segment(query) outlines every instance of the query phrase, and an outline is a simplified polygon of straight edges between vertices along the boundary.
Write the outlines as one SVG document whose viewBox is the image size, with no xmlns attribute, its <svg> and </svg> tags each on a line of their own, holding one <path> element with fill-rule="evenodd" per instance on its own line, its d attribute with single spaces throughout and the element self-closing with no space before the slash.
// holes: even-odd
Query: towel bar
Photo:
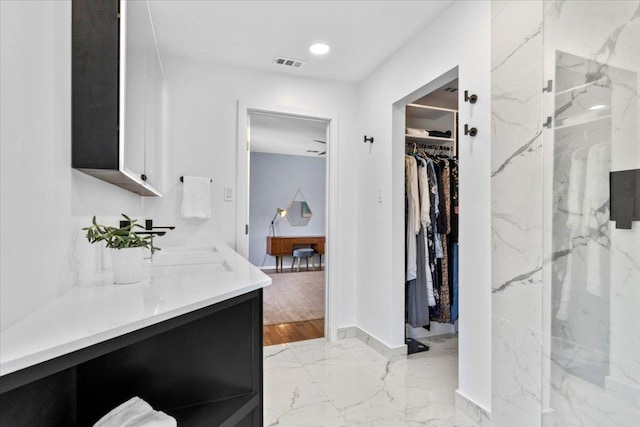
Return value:
<svg viewBox="0 0 640 427">
<path fill-rule="evenodd" d="M 180 176 L 179 180 L 181 181 L 179 182 L 184 182 L 184 176 Z M 211 184 L 213 181 L 211 178 L 210 180 Z"/>
</svg>

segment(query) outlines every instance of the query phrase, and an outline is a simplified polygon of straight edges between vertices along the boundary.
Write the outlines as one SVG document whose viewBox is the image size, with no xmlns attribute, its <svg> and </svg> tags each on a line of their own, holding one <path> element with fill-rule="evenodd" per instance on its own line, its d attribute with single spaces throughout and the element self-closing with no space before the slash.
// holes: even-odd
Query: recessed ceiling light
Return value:
<svg viewBox="0 0 640 427">
<path fill-rule="evenodd" d="M 322 43 L 317 43 L 310 46 L 310 52 L 316 55 L 323 55 L 329 52 L 330 51 L 330 47 L 326 44 Z"/>
<path fill-rule="evenodd" d="M 601 104 L 599 105 L 593 105 L 593 106 L 589 108 L 589 110 L 594 111 L 594 110 L 598 110 L 607 108 L 607 105 L 603 105 Z"/>
</svg>

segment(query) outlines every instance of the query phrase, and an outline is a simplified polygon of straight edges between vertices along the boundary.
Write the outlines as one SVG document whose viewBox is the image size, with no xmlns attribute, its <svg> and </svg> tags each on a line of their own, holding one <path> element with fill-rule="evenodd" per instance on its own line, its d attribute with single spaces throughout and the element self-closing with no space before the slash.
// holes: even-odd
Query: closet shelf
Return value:
<svg viewBox="0 0 640 427">
<path fill-rule="evenodd" d="M 451 142 L 451 143 L 455 142 L 455 139 L 451 138 L 438 137 L 426 136 L 419 136 L 407 134 L 405 134 L 405 138 L 407 139 L 419 141 L 435 141 L 444 142 Z"/>
<path fill-rule="evenodd" d="M 259 401 L 259 397 L 257 393 L 249 393 L 242 395 L 227 399 L 208 402 L 202 404 L 194 405 L 172 410 L 165 411 L 175 417 L 181 427 L 208 425 L 231 427 L 236 425 L 241 421 L 253 410 L 258 407 Z"/>
<path fill-rule="evenodd" d="M 457 113 L 457 110 L 439 107 L 434 107 L 425 105 L 417 104 L 407 104 L 407 114 L 411 117 L 432 119 L 436 118 L 441 117 L 447 114 L 453 114 Z"/>
</svg>

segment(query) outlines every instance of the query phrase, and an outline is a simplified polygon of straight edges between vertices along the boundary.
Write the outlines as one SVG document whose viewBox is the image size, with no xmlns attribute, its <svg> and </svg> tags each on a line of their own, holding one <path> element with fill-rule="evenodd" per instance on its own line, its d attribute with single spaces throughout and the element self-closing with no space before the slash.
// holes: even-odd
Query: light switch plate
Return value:
<svg viewBox="0 0 640 427">
<path fill-rule="evenodd" d="M 233 191 L 232 187 L 228 186 L 225 186 L 224 189 L 224 200 L 227 201 L 232 201 L 233 199 Z"/>
</svg>

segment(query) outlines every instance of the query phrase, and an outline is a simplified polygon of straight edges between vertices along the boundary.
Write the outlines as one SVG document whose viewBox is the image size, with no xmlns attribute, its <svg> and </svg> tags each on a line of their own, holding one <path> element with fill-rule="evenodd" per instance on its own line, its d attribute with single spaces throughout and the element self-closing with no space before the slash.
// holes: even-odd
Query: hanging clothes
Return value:
<svg viewBox="0 0 640 427">
<path fill-rule="evenodd" d="M 422 236 L 421 242 L 424 247 L 421 254 L 418 250 L 418 260 L 424 264 L 424 273 L 426 282 L 428 305 L 432 307 L 436 305 L 433 287 L 433 275 L 431 267 L 429 240 L 429 234 L 428 230 L 431 225 L 431 201 L 432 195 L 430 189 L 427 169 L 428 167 L 426 159 L 418 157 L 416 160 L 418 164 L 418 169 L 421 215 L 421 229 L 420 236 Z"/>
<path fill-rule="evenodd" d="M 406 249 L 406 281 L 413 280 L 416 278 L 417 260 L 416 236 L 419 232 L 420 223 L 419 202 L 419 194 L 417 176 L 417 164 L 415 158 L 409 156 L 405 156 L 405 169 L 407 206 Z"/>
<path fill-rule="evenodd" d="M 442 323 L 454 323 L 458 316 L 458 269 L 458 164 L 455 158 L 416 153 L 405 156 L 406 196 L 405 202 L 407 259 L 406 289 L 407 295 L 407 322 L 413 327 L 429 327 L 430 321 L 436 321 Z"/>
</svg>

